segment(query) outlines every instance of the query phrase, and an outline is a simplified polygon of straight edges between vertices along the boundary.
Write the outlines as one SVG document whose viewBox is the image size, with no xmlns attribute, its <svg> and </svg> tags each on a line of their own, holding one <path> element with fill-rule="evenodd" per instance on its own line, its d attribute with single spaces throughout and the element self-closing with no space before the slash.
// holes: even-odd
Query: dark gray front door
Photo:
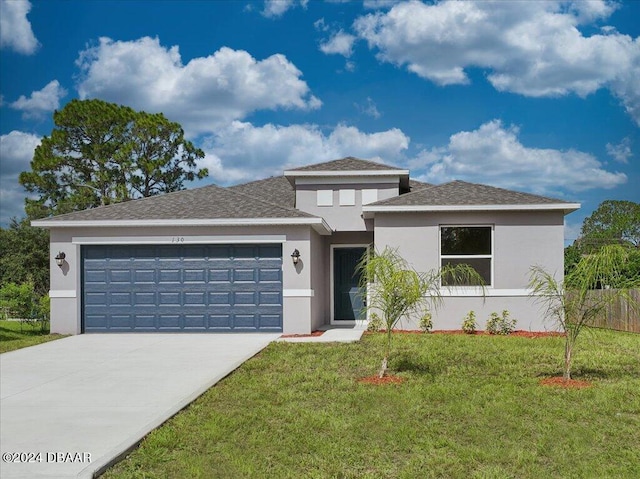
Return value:
<svg viewBox="0 0 640 479">
<path fill-rule="evenodd" d="M 86 246 L 82 247 L 83 263 L 83 332 L 131 332 L 282 331 L 282 245 L 116 245 Z"/>
<path fill-rule="evenodd" d="M 360 275 L 356 270 L 356 266 L 366 251 L 364 247 L 334 248 L 334 306 L 334 320 L 340 321 L 345 320 L 365 319 L 365 311 L 364 306 L 365 296 L 359 287 Z"/>
</svg>

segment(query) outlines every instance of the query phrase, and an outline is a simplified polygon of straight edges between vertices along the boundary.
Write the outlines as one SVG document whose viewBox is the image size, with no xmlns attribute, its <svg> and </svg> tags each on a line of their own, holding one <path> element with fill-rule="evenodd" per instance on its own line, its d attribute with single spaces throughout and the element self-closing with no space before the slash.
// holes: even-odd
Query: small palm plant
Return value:
<svg viewBox="0 0 640 479">
<path fill-rule="evenodd" d="M 379 374 L 381 379 L 387 371 L 392 345 L 392 331 L 401 319 L 414 314 L 419 315 L 439 307 L 442 303 L 441 288 L 442 279 L 446 278 L 446 284 L 473 284 L 482 285 L 482 279 L 474 269 L 466 264 L 446 267 L 424 273 L 420 273 L 413 269 L 401 255 L 394 249 L 388 247 L 382 252 L 373 252 L 364 255 L 357 267 L 360 274 L 360 287 L 368 293 L 367 310 L 381 318 L 386 331 L 386 344 L 385 353 Z"/>
<path fill-rule="evenodd" d="M 629 250 L 622 245 L 606 245 L 596 252 L 582 257 L 571 272 L 566 275 L 563 283 L 540 267 L 532 267 L 530 281 L 531 295 L 545 305 L 547 314 L 555 319 L 565 334 L 563 377 L 566 381 L 571 379 L 571 371 L 574 349 L 582 329 L 593 324 L 594 320 L 604 313 L 610 304 L 624 298 L 631 309 L 638 310 L 638 305 L 630 295 L 628 288 L 639 287 L 640 283 L 637 277 L 631 280 L 625 279 L 623 272 L 628 260 Z M 605 294 L 591 294 L 595 288 L 613 285 L 617 289 L 611 289 Z"/>
</svg>

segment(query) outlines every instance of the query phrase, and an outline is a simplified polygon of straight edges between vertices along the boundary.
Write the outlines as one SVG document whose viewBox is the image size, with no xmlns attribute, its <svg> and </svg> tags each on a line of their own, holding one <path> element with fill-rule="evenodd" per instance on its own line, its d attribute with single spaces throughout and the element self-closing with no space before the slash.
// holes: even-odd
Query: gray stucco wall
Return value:
<svg viewBox="0 0 640 479">
<path fill-rule="evenodd" d="M 353 183 L 332 184 L 328 183 L 306 184 L 296 184 L 296 207 L 302 211 L 324 218 L 331 228 L 335 231 L 366 231 L 368 226 L 362 218 L 362 189 L 376 189 L 378 193 L 378 200 L 388 199 L 399 195 L 399 179 L 394 183 L 357 183 L 354 179 Z M 355 206 L 340 206 L 339 191 L 348 189 L 355 190 Z M 317 190 L 331 190 L 333 197 L 333 206 L 317 206 Z"/>
<path fill-rule="evenodd" d="M 148 244 L 170 244 L 177 238 L 184 238 L 185 244 L 212 243 L 234 243 L 240 240 L 257 242 L 271 238 L 279 238 L 283 246 L 283 295 L 284 321 L 283 328 L 285 333 L 307 333 L 311 331 L 312 309 L 311 303 L 314 295 L 311 278 L 311 262 L 313 257 L 311 249 L 311 237 L 313 230 L 307 226 L 250 226 L 245 227 L 137 227 L 115 228 L 55 228 L 50 231 L 51 259 L 50 273 L 51 285 L 51 332 L 65 334 L 80 334 L 81 327 L 81 244 L 111 244 L 115 243 L 128 244 L 144 241 Z M 66 261 L 62 268 L 58 267 L 53 258 L 59 250 L 66 253 Z M 289 254 L 295 249 L 299 249 L 302 259 L 298 266 L 294 267 Z"/>
<path fill-rule="evenodd" d="M 439 229 L 441 225 L 485 225 L 493 227 L 493 284 L 486 288 L 485 299 L 471 292 L 449 292 L 443 289 L 443 294 L 449 294 L 444 300 L 444 306 L 434 313 L 434 329 L 460 329 L 463 318 L 471 309 L 475 311 L 481 330 L 492 311 L 499 313 L 504 309 L 508 309 L 513 317 L 518 319 L 518 328 L 523 329 L 541 331 L 553 328 L 542 316 L 538 305 L 529 297 L 527 288 L 530 268 L 535 265 L 539 266 L 561 278 L 563 273 L 564 251 L 564 216 L 562 212 L 539 211 L 535 212 L 484 212 L 375 214 L 375 246 L 380 252 L 387 246 L 394 248 L 419 271 L 427 271 L 439 267 L 440 260 Z M 416 322 L 405 321 L 405 327 L 416 328 Z"/>
</svg>

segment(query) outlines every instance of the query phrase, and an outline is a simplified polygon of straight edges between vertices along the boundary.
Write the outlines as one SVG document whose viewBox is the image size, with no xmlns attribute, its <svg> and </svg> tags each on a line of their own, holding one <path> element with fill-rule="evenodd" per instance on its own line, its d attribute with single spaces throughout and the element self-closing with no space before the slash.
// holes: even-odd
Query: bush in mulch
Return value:
<svg viewBox="0 0 640 479">
<path fill-rule="evenodd" d="M 526 331 L 522 330 L 518 330 L 510 333 L 508 336 L 512 336 L 530 338 L 553 337 L 560 337 L 565 335 L 565 333 L 548 331 L 538 332 Z M 462 330 L 435 330 L 429 334 L 443 334 L 460 335 L 464 334 L 468 335 L 471 333 L 467 333 Z M 403 330 L 395 329 L 391 332 L 395 334 L 425 334 L 422 330 Z M 483 331 L 476 331 L 470 335 L 490 335 L 490 333 Z M 384 329 L 376 332 L 365 332 L 365 334 L 373 334 L 386 332 Z"/>
</svg>

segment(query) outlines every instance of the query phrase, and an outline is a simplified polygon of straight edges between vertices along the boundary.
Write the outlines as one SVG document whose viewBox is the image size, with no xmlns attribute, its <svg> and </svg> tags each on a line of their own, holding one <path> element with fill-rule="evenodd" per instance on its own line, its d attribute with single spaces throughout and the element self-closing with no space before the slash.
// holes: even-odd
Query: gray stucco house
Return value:
<svg viewBox="0 0 640 479">
<path fill-rule="evenodd" d="M 563 217 L 581 205 L 544 197 L 459 181 L 432 185 L 411 180 L 408 170 L 350 157 L 288 170 L 283 175 L 226 188 L 213 185 L 33 221 L 33 225 L 50 229 L 51 265 L 51 332 L 71 334 L 98 332 L 256 332 L 308 333 L 326 324 L 351 324 L 365 320 L 353 268 L 368 246 L 396 248 L 416 269 L 426 271 L 446 263 L 470 263 L 486 280 L 485 298 L 475 286 L 447 289 L 443 307 L 434 314 L 434 329 L 459 329 L 465 313 L 474 309 L 481 329 L 491 312 L 509 309 L 519 329 L 544 330 L 545 325 L 527 290 L 529 268 L 534 265 L 563 274 Z M 403 328 L 416 328 L 415 317 L 404 321 Z"/>
</svg>

